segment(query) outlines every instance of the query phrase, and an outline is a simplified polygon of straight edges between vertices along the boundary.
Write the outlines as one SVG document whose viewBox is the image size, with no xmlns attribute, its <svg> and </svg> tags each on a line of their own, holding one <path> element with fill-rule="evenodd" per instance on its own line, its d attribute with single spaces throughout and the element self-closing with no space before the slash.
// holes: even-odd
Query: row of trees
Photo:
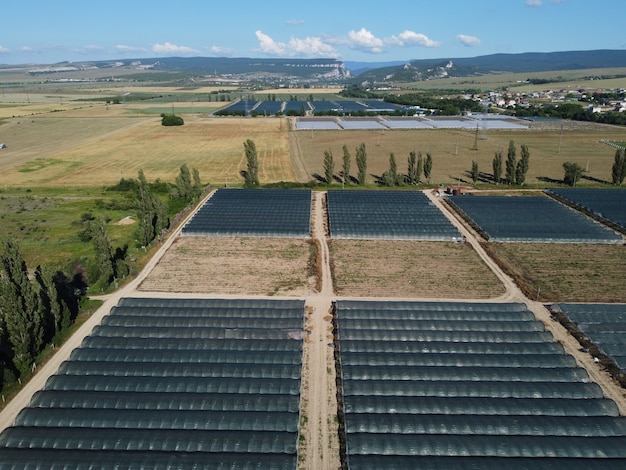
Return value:
<svg viewBox="0 0 626 470">
<path fill-rule="evenodd" d="M 68 328 L 78 312 L 80 297 L 84 294 L 86 286 L 79 275 L 70 280 L 64 273 L 44 265 L 37 266 L 32 277 L 16 242 L 12 240 L 4 240 L 0 245 L 0 357 L 2 374 L 0 380 L 2 385 L 14 382 L 24 373 L 28 372 L 33 368 L 36 357 L 47 345 L 54 341 L 57 334 Z"/>
<path fill-rule="evenodd" d="M 359 185 L 365 184 L 367 172 L 367 153 L 365 143 L 361 143 L 355 150 L 355 160 L 357 167 L 357 178 L 356 180 Z M 324 160 L 323 164 L 324 170 L 324 174 L 327 184 L 332 184 L 334 173 L 334 158 L 331 150 L 324 151 Z M 341 172 L 343 184 L 350 184 L 351 180 L 350 174 L 351 162 L 351 155 L 348 148 L 345 144 L 343 147 L 342 172 Z"/>
<path fill-rule="evenodd" d="M 390 153 L 389 162 L 389 169 L 383 173 L 378 182 L 386 186 L 398 186 L 404 184 L 420 184 L 422 172 L 429 183 L 433 164 L 432 155 L 428 152 L 425 160 L 420 152 L 411 151 L 408 157 L 408 168 L 406 174 L 399 174 L 394 152 Z M 365 184 L 367 175 L 367 152 L 365 143 L 361 143 L 355 150 L 355 160 L 357 167 L 357 172 L 356 183 L 360 185 Z M 333 154 L 331 150 L 325 150 L 323 164 L 324 172 L 324 177 L 327 184 L 332 184 L 334 176 L 335 163 Z M 344 144 L 341 177 L 341 181 L 345 184 L 349 184 L 353 180 L 350 176 L 351 162 L 352 158 L 348 147 Z"/>
</svg>

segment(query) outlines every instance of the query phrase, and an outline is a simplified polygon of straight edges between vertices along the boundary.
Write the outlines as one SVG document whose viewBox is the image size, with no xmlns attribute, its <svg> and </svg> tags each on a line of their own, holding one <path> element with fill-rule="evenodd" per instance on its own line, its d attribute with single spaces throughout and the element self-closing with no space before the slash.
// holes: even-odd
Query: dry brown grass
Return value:
<svg viewBox="0 0 626 470">
<path fill-rule="evenodd" d="M 334 265 L 334 275 L 337 294 L 342 296 L 357 297 L 445 298 L 466 299 L 483 299 L 495 297 L 504 294 L 504 287 L 480 259 L 476 252 L 468 245 L 463 243 L 441 242 L 366 240 L 334 240 L 330 242 L 331 259 Z"/>
<path fill-rule="evenodd" d="M 274 119 L 203 118 L 197 115 L 185 116 L 185 126 L 175 127 L 161 126 L 159 117 L 125 117 L 122 113 L 114 118 L 94 117 L 89 119 L 59 118 L 38 118 L 34 123 L 8 124 L 13 131 L 21 135 L 7 150 L 6 157 L 21 151 L 22 145 L 26 147 L 25 154 L 14 167 L 9 168 L 14 160 L 7 159 L 2 183 L 10 185 L 29 185 L 82 186 L 115 184 L 122 177 L 136 177 L 138 170 L 143 169 L 148 179 L 153 180 L 159 178 L 165 181 L 173 181 L 183 163 L 198 169 L 203 181 L 218 185 L 244 182 L 239 172 L 246 167 L 242 142 L 251 138 L 257 146 L 259 165 L 259 177 L 262 183 L 296 179 L 290 160 L 287 131 L 281 129 L 281 120 Z"/>
<path fill-rule="evenodd" d="M 278 295 L 303 296 L 312 293 L 315 286 L 315 276 L 310 276 L 308 266 L 310 261 L 311 247 L 308 241 L 299 239 L 270 238 L 190 237 L 181 237 L 174 243 L 140 287 L 140 290 L 170 292 L 218 294 L 253 295 Z"/>
<path fill-rule="evenodd" d="M 323 175 L 323 152 L 331 149 L 336 161 L 336 173 L 340 170 L 344 143 L 352 154 L 351 176 L 356 177 L 357 170 L 354 158 L 356 146 L 365 142 L 367 153 L 368 183 L 374 183 L 373 175 L 382 175 L 389 167 L 389 154 L 394 152 L 399 172 L 407 172 L 407 158 L 411 151 L 431 152 L 433 158 L 432 183 L 455 184 L 461 179 L 469 184 L 471 181 L 468 174 L 473 160 L 477 161 L 481 172 L 491 175 L 493 158 L 496 151 L 502 150 L 505 159 L 509 143 L 512 139 L 516 145 L 519 159 L 521 143 L 527 145 L 530 151 L 530 166 L 527 177 L 527 187 L 544 187 L 546 183 L 539 178 L 563 179 L 563 163 L 567 161 L 574 162 L 589 170 L 587 176 L 610 181 L 615 149 L 601 143 L 601 140 L 624 140 L 624 130 L 618 126 L 582 125 L 565 126 L 562 134 L 559 126 L 551 129 L 502 130 L 489 130 L 478 141 L 478 150 L 472 150 L 475 140 L 476 130 L 445 129 L 385 130 L 314 131 L 296 131 L 300 152 L 300 158 L 310 179 L 314 173 Z M 489 184 L 484 186 L 491 188 L 496 186 Z"/>
<path fill-rule="evenodd" d="M 483 245 L 490 254 L 518 284 L 529 298 L 543 302 L 626 302 L 626 292 L 624 288 L 624 274 L 626 270 L 626 251 L 622 245 L 507 243 L 484 243 Z"/>
</svg>

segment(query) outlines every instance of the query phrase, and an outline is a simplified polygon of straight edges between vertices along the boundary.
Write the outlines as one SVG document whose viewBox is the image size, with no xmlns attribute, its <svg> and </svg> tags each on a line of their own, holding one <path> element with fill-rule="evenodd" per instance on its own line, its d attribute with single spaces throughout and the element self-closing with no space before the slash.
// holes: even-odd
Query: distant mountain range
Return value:
<svg viewBox="0 0 626 470">
<path fill-rule="evenodd" d="M 435 78 L 479 75 L 496 72 L 531 72 L 621 67 L 626 67 L 626 50 L 594 50 L 541 53 L 496 54 L 466 58 L 448 58 L 385 62 L 344 62 L 335 59 L 235 58 L 196 57 L 189 58 L 171 57 L 82 62 L 67 62 L 51 65 L 24 65 L 24 70 L 31 74 L 42 75 L 54 74 L 73 75 L 78 71 L 124 69 L 139 73 L 155 71 L 228 78 L 243 80 L 255 79 L 263 81 L 346 82 L 351 80 L 361 82 L 396 82 L 417 81 Z"/>
<path fill-rule="evenodd" d="M 365 70 L 357 76 L 359 81 L 367 81 L 374 82 L 417 81 L 435 78 L 471 76 L 497 72 L 533 72 L 620 67 L 626 67 L 626 50 L 594 50 L 592 51 L 574 51 L 542 53 L 496 54 L 466 58 L 451 58 L 414 60 L 399 65 L 393 64 L 379 68 Z"/>
</svg>

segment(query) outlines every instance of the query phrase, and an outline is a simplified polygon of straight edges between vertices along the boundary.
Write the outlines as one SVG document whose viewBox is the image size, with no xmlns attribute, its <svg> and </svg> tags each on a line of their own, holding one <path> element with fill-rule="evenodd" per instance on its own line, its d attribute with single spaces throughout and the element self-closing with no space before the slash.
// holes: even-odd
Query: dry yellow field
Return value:
<svg viewBox="0 0 626 470">
<path fill-rule="evenodd" d="M 352 156 L 351 176 L 356 177 L 357 169 L 354 157 L 356 147 L 361 143 L 366 143 L 368 183 L 374 183 L 374 175 L 381 176 L 389 167 L 390 152 L 394 152 L 399 172 L 406 173 L 408 156 L 411 151 L 431 152 L 433 159 L 431 183 L 453 184 L 460 182 L 470 183 L 469 173 L 473 159 L 477 161 L 481 172 L 492 175 L 492 162 L 495 152 L 501 150 L 505 161 L 509 141 L 515 141 L 519 160 L 521 143 L 527 145 L 530 151 L 530 165 L 526 182 L 528 186 L 545 186 L 544 178 L 559 180 L 563 178 L 563 163 L 567 161 L 574 162 L 588 169 L 587 176 L 610 181 L 615 149 L 602 143 L 601 140 L 626 140 L 626 131 L 620 127 L 571 123 L 561 132 L 559 127 L 551 129 L 491 130 L 479 133 L 478 150 L 472 150 L 476 139 L 476 130 L 447 129 L 389 130 L 382 130 L 296 131 L 301 162 L 309 175 L 324 174 L 323 165 L 324 151 L 331 150 L 334 156 L 336 173 L 340 172 L 343 153 L 342 147 L 346 144 Z"/>
<path fill-rule="evenodd" d="M 108 110 L 102 106 L 94 110 L 82 110 L 50 114 L 30 120 L 12 120 L 0 127 L 0 141 L 5 134 L 8 147 L 0 155 L 0 167 L 3 171 L 1 184 L 12 186 L 82 186 L 115 184 L 122 177 L 136 177 L 138 170 L 142 168 L 149 180 L 161 179 L 172 182 L 182 164 L 198 169 L 203 181 L 216 185 L 244 182 L 239 172 L 246 167 L 243 144 L 246 139 L 252 139 L 257 147 L 259 163 L 259 176 L 262 182 L 291 181 L 295 179 L 290 158 L 286 123 L 278 119 L 205 118 L 200 115 L 186 115 L 184 127 L 161 127 L 160 117 L 135 114 L 112 105 Z"/>
</svg>

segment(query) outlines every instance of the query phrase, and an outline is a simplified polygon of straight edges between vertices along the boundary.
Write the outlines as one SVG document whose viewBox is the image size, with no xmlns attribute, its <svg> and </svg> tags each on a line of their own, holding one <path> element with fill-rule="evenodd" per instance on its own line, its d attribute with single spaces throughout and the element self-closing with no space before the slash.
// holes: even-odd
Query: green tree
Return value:
<svg viewBox="0 0 626 470">
<path fill-rule="evenodd" d="M 36 289 L 28 276 L 28 269 L 17 244 L 13 241 L 7 240 L 2 243 L 2 251 L 0 255 L 0 315 L 2 323 L 2 330 L 6 333 L 13 355 L 13 362 L 18 369 L 23 372 L 27 371 L 43 345 L 44 331 L 44 322 Z"/>
<path fill-rule="evenodd" d="M 503 160 L 502 151 L 497 151 L 492 162 L 493 176 L 495 183 L 498 184 L 502 181 L 502 166 Z"/>
<path fill-rule="evenodd" d="M 98 278 L 102 283 L 104 288 L 108 288 L 111 284 L 115 276 L 113 252 L 106 230 L 106 223 L 102 217 L 97 217 L 89 224 L 96 257 L 96 264 L 98 271 Z"/>
<path fill-rule="evenodd" d="M 343 145 L 343 160 L 342 177 L 345 184 L 349 184 L 350 180 L 350 175 L 349 177 L 351 162 L 351 156 L 348 149 L 347 145 Z"/>
<path fill-rule="evenodd" d="M 199 199 L 202 194 L 203 190 L 203 186 L 201 180 L 199 172 L 196 168 L 192 168 L 193 186 L 192 185 L 194 199 L 196 200 Z"/>
<path fill-rule="evenodd" d="M 175 182 L 174 198 L 184 200 L 188 204 L 194 203 L 195 198 L 195 194 L 190 171 L 186 164 L 182 164 L 180 168 L 179 175 L 176 177 Z"/>
<path fill-rule="evenodd" d="M 410 151 L 408 158 L 407 181 L 410 184 L 418 184 L 419 176 L 417 172 L 417 157 L 415 151 Z"/>
<path fill-rule="evenodd" d="M 424 164 L 424 175 L 428 183 L 429 185 L 430 183 L 430 179 L 432 171 L 433 161 L 432 156 L 429 151 L 428 153 L 427 151 L 426 158 Z"/>
<path fill-rule="evenodd" d="M 333 181 L 334 167 L 334 160 L 333 155 L 331 150 L 325 150 L 324 153 L 324 163 L 323 163 L 326 182 L 329 186 Z"/>
<path fill-rule="evenodd" d="M 184 121 L 183 118 L 172 113 L 170 114 L 162 113 L 164 114 L 161 114 L 162 119 L 161 124 L 164 126 L 179 126 L 184 125 Z"/>
<path fill-rule="evenodd" d="M 564 177 L 564 183 L 570 186 L 575 186 L 577 182 L 585 171 L 585 169 L 576 163 L 568 162 L 564 162 L 563 167 L 565 172 Z"/>
<path fill-rule="evenodd" d="M 472 161 L 471 172 L 471 178 L 473 182 L 474 186 L 475 185 L 479 177 L 479 169 L 478 164 L 476 161 Z"/>
<path fill-rule="evenodd" d="M 389 158 L 389 171 L 392 185 L 399 185 L 400 183 L 400 176 L 398 173 L 397 169 L 397 165 L 395 157 L 395 153 L 391 152 Z"/>
<path fill-rule="evenodd" d="M 416 179 L 416 184 L 419 184 L 421 181 L 421 176 L 423 172 L 424 166 L 424 160 L 421 151 L 419 151 L 417 157 Z"/>
<path fill-rule="evenodd" d="M 515 176 L 517 185 L 523 185 L 526 179 L 526 175 L 529 168 L 529 162 L 530 154 L 527 146 L 523 144 L 521 146 L 521 156 L 519 161 L 517 162 Z"/>
<path fill-rule="evenodd" d="M 612 167 L 612 183 L 616 185 L 621 185 L 626 177 L 626 153 L 624 148 L 620 148 L 616 151 L 614 159 L 614 163 Z"/>
<path fill-rule="evenodd" d="M 148 246 L 163 230 L 169 226 L 169 220 L 167 216 L 167 207 L 150 189 L 149 185 L 141 168 L 138 173 L 137 192 L 137 216 L 138 222 L 135 234 L 138 242 L 142 246 Z"/>
<path fill-rule="evenodd" d="M 505 168 L 505 174 L 506 180 L 508 184 L 513 184 L 515 181 L 516 159 L 516 149 L 513 141 L 511 140 L 509 143 Z"/>
<path fill-rule="evenodd" d="M 247 164 L 247 170 L 245 173 L 245 186 L 259 186 L 258 171 L 258 161 L 257 152 L 255 144 L 251 139 L 247 139 L 244 143 L 244 147 Z"/>
<path fill-rule="evenodd" d="M 365 183 L 367 172 L 367 156 L 365 143 L 361 143 L 356 149 L 355 157 L 358 170 L 358 181 L 360 185 L 366 184 Z"/>
</svg>

